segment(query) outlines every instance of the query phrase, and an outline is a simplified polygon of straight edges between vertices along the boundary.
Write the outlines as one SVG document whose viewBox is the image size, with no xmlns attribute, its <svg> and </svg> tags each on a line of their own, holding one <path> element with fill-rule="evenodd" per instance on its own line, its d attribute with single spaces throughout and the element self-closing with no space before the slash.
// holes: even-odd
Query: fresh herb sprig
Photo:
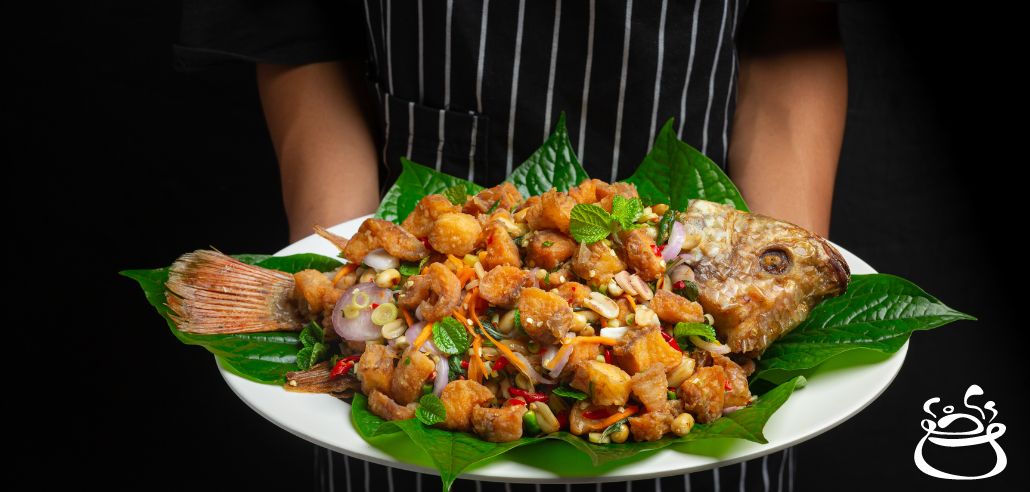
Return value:
<svg viewBox="0 0 1030 492">
<path fill-rule="evenodd" d="M 614 195 L 612 203 L 612 213 L 607 212 L 604 208 L 594 204 L 576 204 L 572 210 L 570 217 L 570 233 L 578 242 L 593 243 L 599 241 L 620 230 L 629 230 L 643 226 L 635 223 L 643 213 L 643 206 L 639 198 L 628 199 L 619 195 Z"/>
</svg>

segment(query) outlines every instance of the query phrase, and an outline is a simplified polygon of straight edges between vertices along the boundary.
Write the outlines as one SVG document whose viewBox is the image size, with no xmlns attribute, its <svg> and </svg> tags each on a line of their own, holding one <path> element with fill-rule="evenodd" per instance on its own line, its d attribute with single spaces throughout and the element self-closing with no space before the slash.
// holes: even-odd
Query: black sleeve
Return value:
<svg viewBox="0 0 1030 492">
<path fill-rule="evenodd" d="M 193 70 L 240 61 L 285 64 L 302 64 L 342 59 L 364 59 L 366 55 L 364 11 L 360 0 L 182 0 L 181 21 L 178 39 L 174 46 L 176 65 L 179 70 Z"/>
</svg>

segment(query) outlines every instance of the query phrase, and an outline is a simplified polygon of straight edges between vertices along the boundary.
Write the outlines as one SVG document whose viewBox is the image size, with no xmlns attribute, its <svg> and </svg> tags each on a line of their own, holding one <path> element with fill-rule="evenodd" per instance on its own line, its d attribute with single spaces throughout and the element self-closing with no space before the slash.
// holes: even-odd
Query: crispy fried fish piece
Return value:
<svg viewBox="0 0 1030 492">
<path fill-rule="evenodd" d="M 449 199 L 439 194 L 432 194 L 424 197 L 420 200 L 413 211 L 404 220 L 400 226 L 418 238 L 427 237 L 430 233 L 436 220 L 441 216 L 448 213 L 456 213 L 460 211 L 460 207 L 452 204 Z"/>
<path fill-rule="evenodd" d="M 700 302 L 705 312 L 713 315 L 720 338 L 726 340 L 732 351 L 754 357 L 759 355 L 774 341 L 791 330 L 807 317 L 812 307 L 825 298 L 839 295 L 845 291 L 850 279 L 849 267 L 839 252 L 825 239 L 798 226 L 757 214 L 739 211 L 730 206 L 702 200 L 693 200 L 687 210 L 684 221 L 688 244 L 694 245 L 688 252 L 686 263 L 693 269 L 700 292 Z"/>
<path fill-rule="evenodd" d="M 407 230 L 393 223 L 375 218 L 369 218 L 364 221 L 355 235 L 351 237 L 343 251 L 343 255 L 352 263 L 360 263 L 368 253 L 378 248 L 383 248 L 391 255 L 407 261 L 416 261 L 426 256 L 428 252 L 422 242 Z"/>
</svg>

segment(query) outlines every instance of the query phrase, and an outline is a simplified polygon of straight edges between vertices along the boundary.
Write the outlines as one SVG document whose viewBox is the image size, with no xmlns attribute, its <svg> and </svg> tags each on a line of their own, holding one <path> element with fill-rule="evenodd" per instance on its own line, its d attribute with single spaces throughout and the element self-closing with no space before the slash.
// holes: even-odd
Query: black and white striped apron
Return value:
<svg viewBox="0 0 1030 492">
<path fill-rule="evenodd" d="M 588 174 L 611 182 L 629 176 L 647 153 L 657 131 L 667 119 L 674 116 L 679 136 L 725 168 L 735 98 L 738 60 L 734 38 L 748 0 L 539 0 L 426 1 L 365 0 L 364 17 L 369 43 L 369 75 L 380 104 L 382 159 L 390 174 L 382 181 L 389 184 L 398 171 L 400 156 L 489 187 L 500 182 L 541 144 L 564 111 L 570 138 Z M 793 490 L 794 453 L 789 449 L 760 459 L 700 473 L 640 481 L 589 485 L 517 485 L 457 480 L 452 490 L 680 491 L 701 490 Z M 376 465 L 316 448 L 318 484 L 340 491 L 369 490 L 439 490 L 439 478 Z"/>
</svg>

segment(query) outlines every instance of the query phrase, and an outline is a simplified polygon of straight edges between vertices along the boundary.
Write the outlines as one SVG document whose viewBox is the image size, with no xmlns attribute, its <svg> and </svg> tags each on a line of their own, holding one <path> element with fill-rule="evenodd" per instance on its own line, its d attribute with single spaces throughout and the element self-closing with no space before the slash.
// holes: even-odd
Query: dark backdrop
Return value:
<svg viewBox="0 0 1030 492">
<path fill-rule="evenodd" d="M 274 252 L 288 243 L 274 155 L 262 119 L 251 67 L 243 65 L 189 75 L 173 72 L 170 47 L 178 23 L 176 2 L 101 2 L 96 10 L 63 7 L 12 13 L 6 23 L 32 25 L 31 32 L 4 44 L 17 89 L 3 98 L 9 169 L 5 201 L 16 226 L 4 250 L 15 257 L 19 305 L 11 306 L 21 321 L 7 330 L 28 335 L 17 350 L 34 366 L 57 370 L 40 382 L 34 370 L 14 376 L 7 403 L 46 421 L 33 428 L 14 477 L 39 485 L 55 479 L 81 485 L 92 482 L 152 488 L 307 489 L 312 486 L 312 446 L 271 424 L 245 406 L 224 384 L 208 352 L 179 344 L 145 302 L 134 282 L 116 275 L 117 270 L 164 266 L 183 252 L 212 245 L 226 252 Z M 1023 220 L 1010 197 L 1023 163 L 1022 93 L 1012 76 L 1026 57 L 1015 54 L 1017 34 L 996 7 L 977 9 L 868 2 L 843 5 L 840 16 L 849 62 L 850 94 L 847 128 L 834 204 L 832 238 L 883 271 L 908 277 L 949 304 L 980 318 L 914 336 L 906 365 L 886 393 L 858 416 L 796 449 L 801 490 L 930 487 L 946 489 L 1011 489 L 1027 479 L 1023 365 L 1017 353 L 1024 341 L 1018 280 L 1026 268 L 1016 237 Z M 924 401 L 932 395 L 955 401 L 974 382 L 997 403 L 1008 432 L 1000 441 L 1009 454 L 1009 469 L 995 479 L 973 483 L 948 483 L 921 475 L 911 463 Z M 43 408 L 18 397 L 26 390 L 54 397 Z M 43 228 L 45 241 L 29 243 Z M 47 473 L 29 472 L 42 463 Z"/>
</svg>

